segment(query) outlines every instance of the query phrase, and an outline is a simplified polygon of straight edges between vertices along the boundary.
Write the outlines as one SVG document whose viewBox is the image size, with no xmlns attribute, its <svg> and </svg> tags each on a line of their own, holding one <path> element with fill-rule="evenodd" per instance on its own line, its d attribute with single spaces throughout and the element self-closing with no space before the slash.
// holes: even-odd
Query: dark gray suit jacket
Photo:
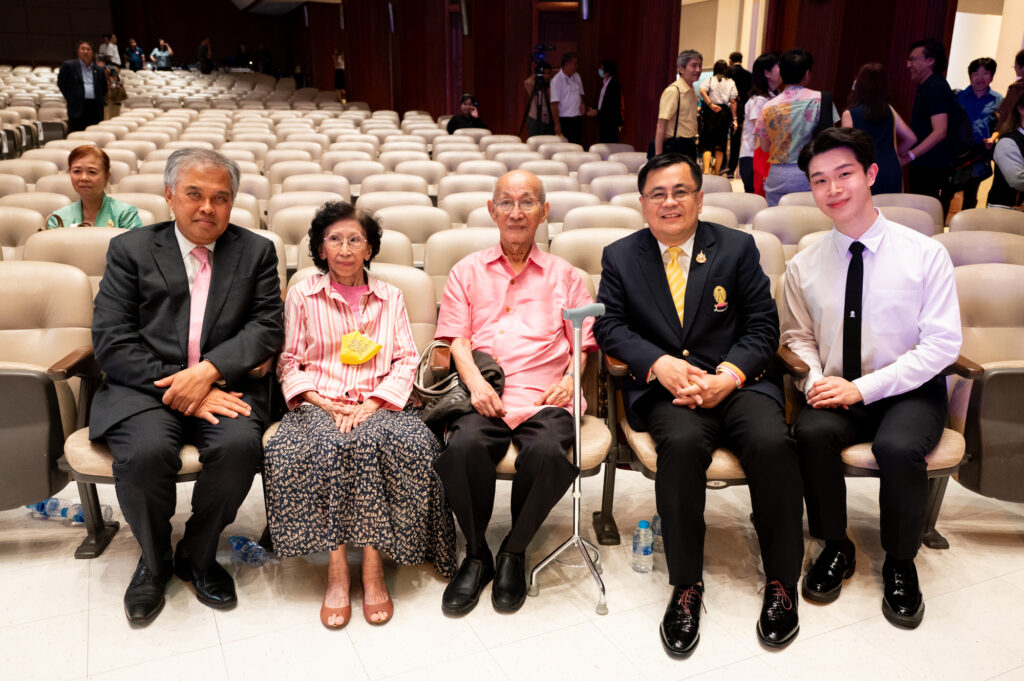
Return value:
<svg viewBox="0 0 1024 681">
<path fill-rule="evenodd" d="M 77 57 L 63 62 L 58 73 L 57 84 L 66 101 L 69 118 L 80 118 L 83 113 L 83 107 L 85 102 L 84 85 L 81 70 L 81 62 Z M 107 83 L 104 69 L 100 68 L 93 62 L 90 67 L 92 71 L 95 97 L 100 109 L 104 107 L 107 91 Z"/>
<path fill-rule="evenodd" d="M 106 376 L 91 405 L 90 438 L 100 438 L 110 427 L 135 414 L 161 405 L 165 389 L 154 386 L 152 382 L 186 368 L 190 304 L 187 276 L 172 221 L 128 231 L 110 241 L 106 269 L 96 298 L 92 332 L 95 355 Z M 279 351 L 283 341 L 283 305 L 275 251 L 271 241 L 231 224 L 217 241 L 212 260 L 212 274 L 200 345 L 202 358 L 211 361 L 225 378 L 224 389 L 242 392 L 256 415 L 265 422 L 269 416 L 267 387 L 248 377 L 248 371 Z"/>
<path fill-rule="evenodd" d="M 781 376 L 766 372 L 778 348 L 780 333 L 776 303 L 771 299 L 769 281 L 760 266 L 758 251 L 749 233 L 700 220 L 697 227 L 685 293 L 684 322 L 681 326 L 671 295 L 659 246 L 649 229 L 643 229 L 604 248 L 602 261 L 602 277 L 597 302 L 606 304 L 606 313 L 595 320 L 594 334 L 602 351 L 629 364 L 629 372 L 622 385 L 627 418 L 632 427 L 646 431 L 646 412 L 638 402 L 642 398 L 671 399 L 671 395 L 657 382 L 647 383 L 646 378 L 654 361 L 665 354 L 682 359 L 712 374 L 723 360 L 741 368 L 747 379 L 743 389 L 762 392 L 782 402 Z M 714 298 L 717 289 L 723 301 Z"/>
</svg>

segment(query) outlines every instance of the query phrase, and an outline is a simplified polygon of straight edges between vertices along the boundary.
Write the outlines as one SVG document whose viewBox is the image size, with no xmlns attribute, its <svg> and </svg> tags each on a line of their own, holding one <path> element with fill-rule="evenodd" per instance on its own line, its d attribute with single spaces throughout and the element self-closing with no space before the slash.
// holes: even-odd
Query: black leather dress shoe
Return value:
<svg viewBox="0 0 1024 681">
<path fill-rule="evenodd" d="M 237 599 L 234 582 L 229 573 L 218 563 L 214 561 L 203 569 L 196 568 L 179 546 L 175 556 L 174 566 L 175 574 L 184 581 L 193 583 L 198 600 L 211 608 L 224 609 L 234 607 L 237 603 Z"/>
<path fill-rule="evenodd" d="M 783 647 L 789 644 L 795 638 L 799 631 L 798 607 L 795 584 L 790 586 L 783 585 L 779 580 L 773 580 L 766 583 L 762 610 L 757 626 L 757 635 L 761 642 L 768 646 L 775 647 Z"/>
<path fill-rule="evenodd" d="M 442 599 L 442 611 L 449 615 L 463 615 L 469 612 L 476 606 L 483 588 L 494 576 L 494 567 L 488 562 L 467 556 L 445 590 Z"/>
<path fill-rule="evenodd" d="M 920 589 L 916 568 L 911 561 L 901 567 L 887 558 L 882 569 L 884 592 L 882 611 L 887 620 L 895 625 L 908 628 L 916 628 L 922 621 L 925 607 Z"/>
<path fill-rule="evenodd" d="M 527 587 L 525 573 L 525 558 L 523 554 L 499 551 L 496 560 L 495 574 L 492 589 L 492 603 L 495 610 L 502 612 L 514 612 L 521 608 L 525 601 L 527 594 Z"/>
<path fill-rule="evenodd" d="M 150 570 L 144 559 L 140 558 L 137 567 L 124 596 L 124 606 L 126 617 L 130 623 L 141 625 L 148 624 L 159 614 L 165 603 L 164 595 L 166 585 L 171 573 L 170 564 L 163 575 L 159 575 Z"/>
<path fill-rule="evenodd" d="M 685 658 L 692 654 L 699 640 L 700 613 L 703 606 L 703 586 L 698 584 L 690 586 L 676 586 L 663 618 L 660 628 L 660 636 L 666 652 L 672 657 Z"/>
<path fill-rule="evenodd" d="M 855 570 L 855 548 L 853 543 L 848 540 L 839 548 L 833 548 L 825 547 L 805 576 L 802 585 L 802 595 L 809 600 L 820 603 L 829 603 L 835 601 L 840 595 L 843 580 L 850 578 Z"/>
</svg>

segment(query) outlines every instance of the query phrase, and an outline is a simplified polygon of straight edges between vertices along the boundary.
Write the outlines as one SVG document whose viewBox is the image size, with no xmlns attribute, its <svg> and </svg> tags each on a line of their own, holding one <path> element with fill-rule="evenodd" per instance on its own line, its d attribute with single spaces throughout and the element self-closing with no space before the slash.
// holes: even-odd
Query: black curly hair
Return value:
<svg viewBox="0 0 1024 681">
<path fill-rule="evenodd" d="M 328 272 L 328 263 L 319 253 L 324 240 L 324 235 L 328 227 L 342 220 L 356 220 L 364 231 L 371 253 L 370 257 L 363 266 L 367 269 L 371 261 L 380 251 L 383 231 L 379 223 L 373 216 L 355 209 L 351 204 L 341 201 L 328 201 L 319 208 L 313 218 L 309 232 L 309 242 L 310 255 L 316 267 L 322 272 Z"/>
</svg>

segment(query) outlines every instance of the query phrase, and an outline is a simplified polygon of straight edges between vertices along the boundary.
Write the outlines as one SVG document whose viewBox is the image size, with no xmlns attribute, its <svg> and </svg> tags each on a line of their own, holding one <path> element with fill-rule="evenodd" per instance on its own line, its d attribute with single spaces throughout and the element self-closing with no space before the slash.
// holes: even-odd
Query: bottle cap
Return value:
<svg viewBox="0 0 1024 681">
<path fill-rule="evenodd" d="M 640 520 L 637 526 L 641 529 L 648 529 L 650 526 L 649 522 L 646 520 Z"/>
</svg>

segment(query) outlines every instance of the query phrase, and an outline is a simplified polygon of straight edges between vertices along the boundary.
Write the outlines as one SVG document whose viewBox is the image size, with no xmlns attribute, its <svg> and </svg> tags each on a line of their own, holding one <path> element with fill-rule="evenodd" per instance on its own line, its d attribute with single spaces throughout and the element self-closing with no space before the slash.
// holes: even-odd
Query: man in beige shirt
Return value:
<svg viewBox="0 0 1024 681">
<path fill-rule="evenodd" d="M 677 69 L 679 77 L 663 91 L 660 99 L 658 119 L 653 147 L 653 156 L 668 152 L 678 152 L 696 159 L 697 155 L 696 139 L 698 131 L 698 97 L 692 85 L 700 78 L 702 67 L 702 55 L 695 50 L 683 50 L 677 58 Z"/>
</svg>

